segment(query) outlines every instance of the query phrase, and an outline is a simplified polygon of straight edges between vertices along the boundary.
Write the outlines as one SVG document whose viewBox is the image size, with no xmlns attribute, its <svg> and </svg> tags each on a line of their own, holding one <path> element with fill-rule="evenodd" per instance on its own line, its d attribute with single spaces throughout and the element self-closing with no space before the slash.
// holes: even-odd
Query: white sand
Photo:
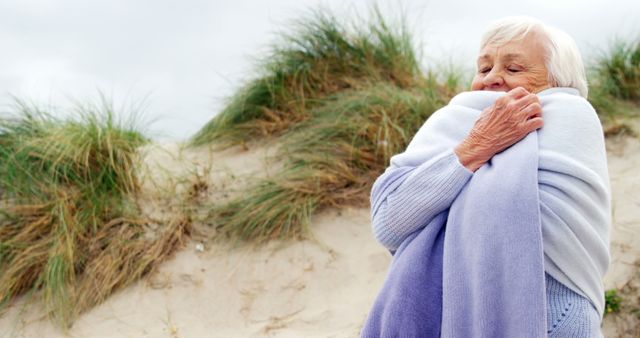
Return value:
<svg viewBox="0 0 640 338">
<path fill-rule="evenodd" d="M 104 303 L 80 317 L 68 334 L 75 337 L 355 337 L 384 279 L 390 260 L 389 254 L 373 240 L 369 230 L 369 209 L 348 209 L 341 212 L 329 211 L 313 218 L 313 233 L 316 239 L 289 243 L 275 243 L 259 248 L 233 248 L 205 241 L 203 252 L 196 251 L 196 246 L 205 237 L 197 237 L 184 249 L 149 278 L 116 294 Z M 212 153 L 205 149 L 181 152 L 176 145 L 165 145 L 151 150 L 146 161 L 153 169 L 145 175 L 145 195 L 143 201 L 146 211 L 159 219 L 175 211 L 171 201 L 188 190 L 195 179 L 210 184 L 210 190 L 204 193 L 209 199 L 226 198 L 220 190 L 232 190 L 248 175 L 258 172 L 275 147 L 267 147 L 246 152 L 235 149 Z M 615 141 L 610 139 L 609 160 L 614 206 L 614 226 L 611 238 L 612 266 L 605 279 L 606 287 L 626 288 L 625 299 L 638 299 L 640 241 L 640 181 L 638 177 L 640 162 L 640 140 Z M 0 321 L 0 337 L 65 337 L 32 306 L 17 320 L 23 302 L 18 302 Z M 632 314 L 608 315 L 603 326 L 607 337 L 620 337 L 638 334 L 639 321 Z"/>
<path fill-rule="evenodd" d="M 640 337 L 640 312 L 632 314 L 633 307 L 640 311 L 640 140 L 630 138 L 609 138 L 607 142 L 608 161 L 612 193 L 613 227 L 611 232 L 610 245 L 612 259 L 610 268 L 604 279 L 606 289 L 624 289 L 625 292 L 621 295 L 626 301 L 628 305 L 621 314 L 612 314 L 605 317 L 603 331 L 606 337 Z"/>
</svg>

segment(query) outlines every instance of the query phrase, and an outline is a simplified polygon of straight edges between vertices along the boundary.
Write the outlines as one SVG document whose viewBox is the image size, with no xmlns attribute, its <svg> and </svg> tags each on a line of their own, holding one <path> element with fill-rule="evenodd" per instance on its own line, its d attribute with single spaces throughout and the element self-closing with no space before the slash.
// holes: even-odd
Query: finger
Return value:
<svg viewBox="0 0 640 338">
<path fill-rule="evenodd" d="M 544 121 L 542 117 L 535 117 L 524 122 L 524 128 L 527 133 L 531 132 L 532 131 L 543 127 L 544 125 Z"/>
<path fill-rule="evenodd" d="M 515 99 L 518 99 L 527 95 L 530 94 L 528 91 L 521 87 L 516 87 L 508 92 L 507 95 Z"/>
<path fill-rule="evenodd" d="M 542 117 L 542 111 L 540 110 L 535 110 L 534 108 L 533 112 L 529 111 L 526 118 L 529 119 L 531 119 L 537 117 Z"/>
<path fill-rule="evenodd" d="M 518 110 L 522 110 L 526 107 L 532 104 L 537 103 L 539 104 L 539 98 L 534 94 L 529 94 L 517 100 L 513 103 L 514 105 L 514 109 Z"/>
<path fill-rule="evenodd" d="M 539 117 L 542 115 L 542 111 L 541 106 L 538 102 L 533 102 L 521 110 L 522 114 L 527 118 Z"/>
</svg>

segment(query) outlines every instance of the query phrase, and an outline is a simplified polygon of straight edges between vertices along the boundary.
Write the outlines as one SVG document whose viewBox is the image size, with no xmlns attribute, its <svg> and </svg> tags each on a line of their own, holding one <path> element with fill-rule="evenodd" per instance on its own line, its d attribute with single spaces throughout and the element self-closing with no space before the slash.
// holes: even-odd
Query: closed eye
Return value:
<svg viewBox="0 0 640 338">
<path fill-rule="evenodd" d="M 478 71 L 483 74 L 484 74 L 488 73 L 491 69 L 492 68 L 482 68 Z"/>
</svg>

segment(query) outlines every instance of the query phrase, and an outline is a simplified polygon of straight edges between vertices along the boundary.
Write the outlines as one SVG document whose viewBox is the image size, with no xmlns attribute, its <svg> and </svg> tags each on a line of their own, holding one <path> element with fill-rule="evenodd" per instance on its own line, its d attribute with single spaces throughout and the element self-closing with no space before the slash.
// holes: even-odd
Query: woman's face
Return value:
<svg viewBox="0 0 640 338">
<path fill-rule="evenodd" d="M 477 61 L 477 71 L 471 86 L 472 90 L 508 91 L 517 87 L 522 87 L 532 93 L 536 93 L 547 88 L 551 87 L 549 80 L 544 58 L 544 48 L 539 38 L 534 34 L 529 34 L 522 39 L 498 46 L 494 44 L 487 44 L 480 52 Z"/>
</svg>

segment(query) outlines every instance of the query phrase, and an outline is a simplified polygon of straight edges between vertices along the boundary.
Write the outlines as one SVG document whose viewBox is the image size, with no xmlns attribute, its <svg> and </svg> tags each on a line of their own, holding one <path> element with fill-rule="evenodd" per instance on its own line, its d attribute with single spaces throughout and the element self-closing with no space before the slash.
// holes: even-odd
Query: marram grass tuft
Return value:
<svg viewBox="0 0 640 338">
<path fill-rule="evenodd" d="M 327 207 L 362 206 L 368 203 L 368 193 L 375 178 L 386 166 L 391 156 L 404 148 L 427 117 L 446 101 L 443 88 L 429 86 L 411 89 L 403 89 L 386 82 L 365 88 L 348 90 L 334 96 L 323 105 L 314 110 L 313 117 L 295 126 L 282 137 L 282 144 L 277 156 L 283 163 L 283 169 L 276 173 L 249 186 L 242 195 L 226 204 L 212 207 L 211 220 L 221 233 L 232 238 L 257 242 L 278 238 L 293 238 L 307 235 L 309 220 L 313 213 Z"/>
<path fill-rule="evenodd" d="M 640 102 L 640 38 L 630 42 L 620 41 L 615 42 L 609 49 L 609 50 L 598 58 L 594 67 L 595 72 L 592 77 L 595 86 L 599 87 L 599 89 L 614 97 L 619 99 Z"/>
<path fill-rule="evenodd" d="M 171 253 L 189 230 L 189 220 L 179 220 L 163 227 L 154 233 L 149 231 L 145 220 L 139 218 L 133 198 L 140 188 L 134 168 L 138 160 L 136 149 L 147 140 L 130 126 L 117 123 L 110 105 L 104 99 L 100 105 L 79 107 L 74 119 L 61 120 L 36 107 L 18 102 L 16 115 L 0 119 L 0 299 L 0 309 L 28 291 L 34 290 L 36 295 L 41 295 L 48 314 L 63 327 L 68 327 L 77 315 L 100 303 L 116 290 L 140 278 Z"/>
<path fill-rule="evenodd" d="M 344 23 L 326 10 L 319 10 L 296 22 L 292 27 L 292 33 L 283 33 L 279 42 L 273 45 L 268 53 L 259 63 L 259 76 L 249 82 L 232 97 L 224 110 L 203 127 L 192 139 L 192 144 L 199 145 L 215 142 L 235 144 L 245 142 L 258 136 L 279 135 L 294 125 L 311 117 L 310 110 L 321 105 L 326 97 L 345 90 L 362 88 L 381 81 L 392 83 L 401 88 L 413 87 L 419 76 L 419 67 L 410 35 L 402 25 L 399 29 L 391 28 L 377 10 L 373 10 L 373 20 L 369 22 L 358 22 Z"/>
<path fill-rule="evenodd" d="M 637 132 L 631 126 L 630 119 L 637 119 L 640 113 L 640 40 L 636 39 L 632 41 L 619 40 L 610 45 L 609 49 L 597 56 L 588 70 L 590 87 L 589 92 L 589 100 L 598 113 L 604 128 L 606 136 L 624 134 L 637 137 Z"/>
</svg>

